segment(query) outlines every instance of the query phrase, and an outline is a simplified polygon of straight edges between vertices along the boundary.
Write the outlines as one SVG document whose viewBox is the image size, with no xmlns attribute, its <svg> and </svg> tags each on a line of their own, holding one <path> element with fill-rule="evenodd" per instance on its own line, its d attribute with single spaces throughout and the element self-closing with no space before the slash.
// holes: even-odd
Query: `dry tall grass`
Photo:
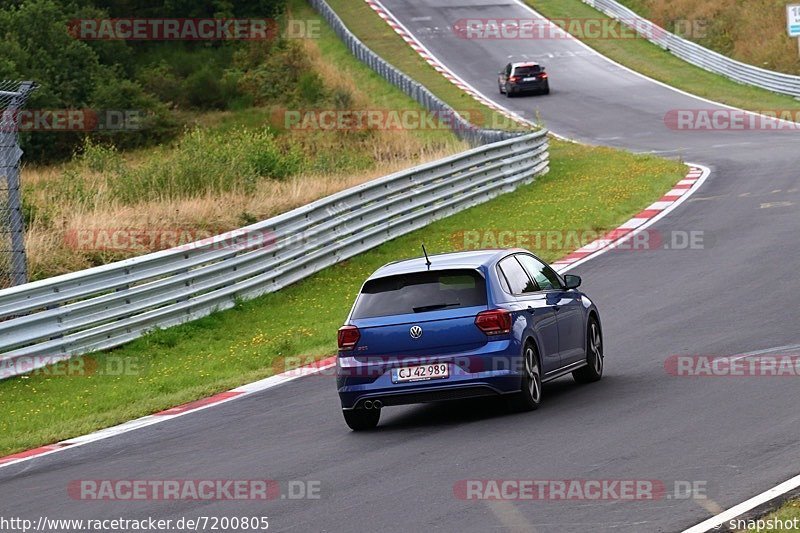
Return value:
<svg viewBox="0 0 800 533">
<path fill-rule="evenodd" d="M 255 220 L 265 219 L 342 190 L 389 173 L 401 170 L 411 165 L 444 157 L 454 152 L 443 149 L 437 152 L 430 151 L 408 160 L 398 160 L 375 169 L 357 174 L 303 175 L 285 181 L 263 183 L 253 194 L 237 191 L 176 200 L 163 200 L 127 205 L 112 201 L 94 205 L 77 204 L 56 210 L 56 216 L 49 220 L 34 216 L 27 230 L 26 241 L 29 268 L 32 280 L 74 271 L 137 255 L 137 252 L 125 250 L 76 250 L 68 237 L 76 231 L 113 231 L 123 229 L 142 231 L 186 229 L 211 229 L 215 232 L 222 232 L 240 227 Z M 32 180 L 40 180 L 54 171 L 50 169 L 29 169 L 25 173 Z M 34 203 L 44 203 L 49 200 L 39 191 Z M 155 247 L 145 251 L 156 251 Z"/>
<path fill-rule="evenodd" d="M 797 40 L 788 37 L 786 29 L 786 0 L 623 0 L 624 3 L 646 17 L 668 26 L 678 20 L 703 21 L 707 23 L 705 35 L 685 36 L 702 44 L 743 62 L 769 69 L 800 75 L 800 59 Z"/>
</svg>

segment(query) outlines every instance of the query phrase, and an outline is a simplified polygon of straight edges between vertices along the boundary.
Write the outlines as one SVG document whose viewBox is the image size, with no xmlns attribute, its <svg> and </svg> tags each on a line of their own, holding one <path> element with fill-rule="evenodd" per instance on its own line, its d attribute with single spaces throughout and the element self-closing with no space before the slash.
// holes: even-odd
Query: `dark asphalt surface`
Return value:
<svg viewBox="0 0 800 533">
<path fill-rule="evenodd" d="M 498 403 L 487 400 L 387 409 L 378 432 L 355 434 L 347 430 L 341 417 L 332 377 L 314 376 L 169 422 L 0 470 L 0 516 L 71 518 L 239 516 L 268 515 L 272 531 L 441 531 L 636 532 L 679 531 L 712 515 L 709 509 L 730 507 L 800 472 L 800 389 L 792 378 L 689 378 L 668 376 L 662 365 L 673 354 L 728 355 L 800 343 L 800 278 L 797 274 L 800 186 L 798 134 L 783 132 L 679 132 L 666 128 L 662 117 L 671 109 L 714 107 L 624 71 L 572 41 L 466 41 L 448 29 L 459 18 L 532 16 L 518 4 L 470 0 L 384 0 L 384 4 L 456 73 L 492 98 L 531 119 L 538 113 L 554 132 L 588 142 L 661 153 L 710 166 L 712 175 L 696 195 L 652 228 L 661 231 L 705 231 L 705 249 L 608 253 L 575 269 L 602 312 L 606 344 L 606 377 L 596 385 L 578 386 L 566 378 L 546 386 L 543 408 L 528 414 L 505 414 Z M 320 481 L 320 500 L 253 502 L 89 502 L 70 499 L 65 488 L 71 479 L 276 479 L 284 486 L 290 480 Z M 709 500 L 664 498 L 658 501 L 465 501 L 454 497 L 453 484 L 463 479 L 649 479 L 705 482 Z M 510 59 L 541 59 L 551 75 L 551 96 L 507 99 L 497 94 L 495 73 Z"/>
</svg>

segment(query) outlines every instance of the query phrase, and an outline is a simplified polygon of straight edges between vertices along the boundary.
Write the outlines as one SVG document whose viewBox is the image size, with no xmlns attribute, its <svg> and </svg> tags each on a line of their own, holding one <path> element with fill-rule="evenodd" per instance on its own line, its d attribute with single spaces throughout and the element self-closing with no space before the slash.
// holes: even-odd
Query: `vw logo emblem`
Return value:
<svg viewBox="0 0 800 533">
<path fill-rule="evenodd" d="M 418 339 L 422 337 L 423 333 L 423 331 L 421 327 L 417 325 L 410 327 L 410 336 L 414 339 Z"/>
</svg>

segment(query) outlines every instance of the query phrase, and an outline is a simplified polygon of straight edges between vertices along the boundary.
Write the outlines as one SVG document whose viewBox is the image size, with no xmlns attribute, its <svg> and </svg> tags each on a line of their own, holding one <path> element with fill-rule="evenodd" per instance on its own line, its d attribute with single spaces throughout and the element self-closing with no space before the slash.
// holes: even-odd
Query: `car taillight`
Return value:
<svg viewBox="0 0 800 533">
<path fill-rule="evenodd" d="M 548 74 L 544 73 L 542 74 L 541 75 L 541 79 L 546 79 L 548 78 Z"/>
<path fill-rule="evenodd" d="M 343 326 L 338 331 L 338 346 L 340 350 L 352 350 L 360 339 L 360 330 L 355 326 Z"/>
<path fill-rule="evenodd" d="M 508 333 L 511 328 L 511 313 L 506 310 L 499 309 L 481 312 L 477 315 L 475 321 L 475 325 L 483 332 L 487 335 L 498 335 Z"/>
<path fill-rule="evenodd" d="M 515 76 L 511 76 L 509 79 L 509 82 L 514 83 L 516 83 L 518 80 L 519 82 L 520 77 Z"/>
</svg>

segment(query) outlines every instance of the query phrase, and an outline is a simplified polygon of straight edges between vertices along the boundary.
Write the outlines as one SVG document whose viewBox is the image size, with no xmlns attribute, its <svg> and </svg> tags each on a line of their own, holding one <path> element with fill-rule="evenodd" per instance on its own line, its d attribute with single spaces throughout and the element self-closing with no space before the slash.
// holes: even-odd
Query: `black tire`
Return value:
<svg viewBox="0 0 800 533">
<path fill-rule="evenodd" d="M 346 424 L 354 431 L 359 431 L 373 429 L 377 426 L 380 418 L 380 409 L 351 409 L 351 410 L 342 410 Z"/>
<path fill-rule="evenodd" d="M 544 89 L 542 93 L 544 95 L 548 95 L 550 94 L 550 90 L 548 86 L 547 88 Z"/>
<path fill-rule="evenodd" d="M 599 324 L 593 316 L 587 324 L 586 355 L 587 361 L 587 365 L 573 372 L 572 375 L 576 382 L 581 383 L 590 383 L 598 381 L 602 378 L 604 366 L 604 361 L 602 337 L 602 333 Z"/>
<path fill-rule="evenodd" d="M 523 350 L 522 359 L 523 373 L 521 381 L 520 392 L 515 394 L 509 398 L 509 406 L 512 410 L 519 411 L 532 411 L 537 409 L 541 402 L 542 393 L 541 368 L 538 351 L 532 342 L 527 342 Z"/>
<path fill-rule="evenodd" d="M 507 98 L 512 98 L 512 92 L 506 86 L 505 94 Z"/>
</svg>

